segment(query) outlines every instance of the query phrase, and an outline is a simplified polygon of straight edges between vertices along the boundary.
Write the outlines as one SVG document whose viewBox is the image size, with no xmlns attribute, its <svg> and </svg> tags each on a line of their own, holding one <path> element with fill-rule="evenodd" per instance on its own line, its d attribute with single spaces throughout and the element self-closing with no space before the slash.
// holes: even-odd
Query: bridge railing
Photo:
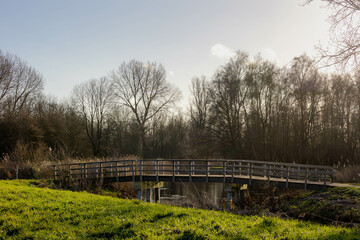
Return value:
<svg viewBox="0 0 360 240">
<path fill-rule="evenodd" d="M 329 182 L 333 182 L 334 168 L 325 166 L 270 162 L 247 160 L 202 160 L 182 159 L 180 160 L 122 160 L 95 162 L 74 163 L 59 165 L 53 165 L 54 172 L 54 179 L 65 176 L 75 179 L 94 179 L 114 178 L 117 182 L 121 178 L 125 177 L 132 180 L 139 179 L 142 181 L 143 176 L 153 176 L 158 181 L 161 176 L 172 176 L 174 182 L 176 177 L 188 177 L 190 182 L 194 177 L 203 177 L 206 182 L 212 177 L 222 177 L 224 181 L 230 178 L 232 183 L 234 178 L 247 178 L 250 185 L 253 179 L 273 181 L 284 181 L 287 188 L 290 181 L 300 182 L 305 184 L 305 188 L 308 183 L 315 182 L 321 182 L 325 185 Z"/>
</svg>

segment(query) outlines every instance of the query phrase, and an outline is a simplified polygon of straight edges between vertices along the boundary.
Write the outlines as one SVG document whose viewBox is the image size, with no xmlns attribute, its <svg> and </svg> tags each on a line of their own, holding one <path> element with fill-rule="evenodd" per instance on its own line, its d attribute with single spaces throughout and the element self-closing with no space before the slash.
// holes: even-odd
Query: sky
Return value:
<svg viewBox="0 0 360 240">
<path fill-rule="evenodd" d="M 43 75 L 45 82 L 44 93 L 60 100 L 69 97 L 74 86 L 94 78 L 105 76 L 112 70 L 116 69 L 122 62 L 134 59 L 161 63 L 167 71 L 167 80 L 182 90 L 185 105 L 189 97 L 189 85 L 193 77 L 204 75 L 210 78 L 218 67 L 226 63 L 236 50 L 241 50 L 253 56 L 259 53 L 265 58 L 283 65 L 287 64 L 295 57 L 304 53 L 314 57 L 316 53 L 314 46 L 320 43 L 326 44 L 329 36 L 328 10 L 322 7 L 316 2 L 306 6 L 301 6 L 304 0 L 155 0 L 32 0 L 0 0 L 0 50 L 16 55 L 25 61 Z"/>
</svg>

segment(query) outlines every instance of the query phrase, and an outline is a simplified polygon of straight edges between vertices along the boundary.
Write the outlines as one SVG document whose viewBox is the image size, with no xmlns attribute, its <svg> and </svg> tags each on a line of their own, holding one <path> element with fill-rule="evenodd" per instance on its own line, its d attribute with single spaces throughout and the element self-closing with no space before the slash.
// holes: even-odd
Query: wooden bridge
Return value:
<svg viewBox="0 0 360 240">
<path fill-rule="evenodd" d="M 329 186 L 336 186 L 333 182 L 334 168 L 327 166 L 297 164 L 274 162 L 270 162 L 247 160 L 195 160 L 183 159 L 181 160 L 120 160 L 96 162 L 89 162 L 53 165 L 53 171 L 54 179 L 57 180 L 63 177 L 81 181 L 100 180 L 106 183 L 117 182 L 201 182 L 246 184 L 250 185 L 255 184 L 273 184 L 279 187 L 288 188 L 317 189 Z"/>
</svg>

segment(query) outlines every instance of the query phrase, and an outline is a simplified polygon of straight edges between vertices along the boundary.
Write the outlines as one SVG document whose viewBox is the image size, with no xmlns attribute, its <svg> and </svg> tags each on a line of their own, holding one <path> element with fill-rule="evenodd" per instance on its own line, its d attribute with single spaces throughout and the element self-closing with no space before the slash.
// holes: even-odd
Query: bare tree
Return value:
<svg viewBox="0 0 360 240">
<path fill-rule="evenodd" d="M 314 65 L 314 61 L 305 55 L 295 58 L 292 62 L 288 77 L 289 77 L 290 88 L 292 92 L 293 98 L 292 105 L 293 109 L 292 111 L 294 126 L 293 132 L 296 137 L 294 140 L 297 147 L 299 160 L 302 162 L 308 161 L 309 153 L 315 148 L 315 144 L 320 130 L 320 120 L 321 94 L 323 86 L 323 79 L 317 70 Z"/>
<path fill-rule="evenodd" d="M 333 34 L 330 40 L 331 47 L 326 48 L 322 47 L 318 47 L 321 57 L 321 59 L 325 61 L 326 66 L 333 65 L 341 66 L 343 69 L 347 66 L 351 66 L 355 70 L 359 69 L 360 45 L 360 0 L 321 0 L 329 8 L 333 11 L 329 18 L 331 25 L 331 30 Z M 315 0 L 307 0 L 306 3 L 310 3 Z"/>
<path fill-rule="evenodd" d="M 7 94 L 10 90 L 12 86 L 11 81 L 12 80 L 11 75 L 13 64 L 10 60 L 8 56 L 3 55 L 1 51 L 0 52 L 0 102 Z"/>
<path fill-rule="evenodd" d="M 145 63 L 133 60 L 131 61 L 122 63 L 119 68 L 112 72 L 110 76 L 113 81 L 114 87 L 114 92 L 121 104 L 131 109 L 139 126 L 140 142 L 140 146 L 139 153 L 144 157 L 145 149 L 145 140 L 147 129 L 147 122 L 161 111 L 165 111 L 177 101 L 181 98 L 181 94 L 179 90 L 166 81 L 166 73 L 164 67 L 160 64 L 147 62 Z"/>
<path fill-rule="evenodd" d="M 209 147 L 210 139 L 208 131 L 208 125 L 210 105 L 211 103 L 210 99 L 209 88 L 210 83 L 203 75 L 201 78 L 197 77 L 192 79 L 190 88 L 191 94 L 189 113 L 190 111 L 190 122 L 189 126 L 191 130 L 189 132 L 189 138 L 191 146 L 198 146 L 196 147 L 190 148 L 192 156 L 197 158 L 200 157 L 206 157 L 212 153 L 209 151 Z"/>
<path fill-rule="evenodd" d="M 210 103 L 208 87 L 209 84 L 204 76 L 200 78 L 193 78 L 191 83 L 191 87 L 190 90 L 192 94 L 192 96 L 190 104 L 190 114 L 191 120 L 197 127 L 204 128 L 208 117 L 208 114 Z"/>
<path fill-rule="evenodd" d="M 98 80 L 94 79 L 82 84 L 75 86 L 72 95 L 72 101 L 74 106 L 82 117 L 87 135 L 90 141 L 94 155 L 97 156 L 101 154 L 102 148 L 103 134 L 104 126 L 106 119 L 108 113 L 112 105 L 112 97 L 111 86 L 108 80 L 104 77 Z"/>
<path fill-rule="evenodd" d="M 26 106 L 31 106 L 38 95 L 40 94 L 43 87 L 43 78 L 36 70 L 29 66 L 19 58 L 10 54 L 4 55 L 0 52 L 0 102 L 2 106 L 2 111 L 6 110 L 12 113 L 17 113 Z"/>
<path fill-rule="evenodd" d="M 249 90 L 246 81 L 246 77 L 248 70 L 248 56 L 243 53 L 237 53 L 237 55 L 233 58 L 224 66 L 217 71 L 211 84 L 209 95 L 211 99 L 210 114 L 209 120 L 210 126 L 210 130 L 214 139 L 221 145 L 224 153 L 229 154 L 225 157 L 242 157 L 241 154 L 242 141 L 244 130 L 244 125 L 248 109 L 246 102 L 248 99 Z"/>
</svg>

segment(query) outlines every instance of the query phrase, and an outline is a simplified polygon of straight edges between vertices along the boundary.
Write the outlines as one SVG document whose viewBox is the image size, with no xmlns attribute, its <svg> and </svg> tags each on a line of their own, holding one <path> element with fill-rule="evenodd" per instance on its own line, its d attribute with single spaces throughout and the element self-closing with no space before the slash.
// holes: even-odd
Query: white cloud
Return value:
<svg viewBox="0 0 360 240">
<path fill-rule="evenodd" d="M 231 49 L 220 43 L 217 43 L 211 47 L 211 54 L 217 57 L 222 58 L 230 58 L 234 56 L 235 56 L 236 52 Z"/>
<path fill-rule="evenodd" d="M 170 70 L 169 72 L 168 72 L 170 76 L 174 76 L 174 72 Z"/>
<path fill-rule="evenodd" d="M 275 51 L 269 48 L 264 48 L 261 53 L 261 56 L 266 59 L 272 62 L 274 62 L 278 61 L 278 57 Z"/>
</svg>

